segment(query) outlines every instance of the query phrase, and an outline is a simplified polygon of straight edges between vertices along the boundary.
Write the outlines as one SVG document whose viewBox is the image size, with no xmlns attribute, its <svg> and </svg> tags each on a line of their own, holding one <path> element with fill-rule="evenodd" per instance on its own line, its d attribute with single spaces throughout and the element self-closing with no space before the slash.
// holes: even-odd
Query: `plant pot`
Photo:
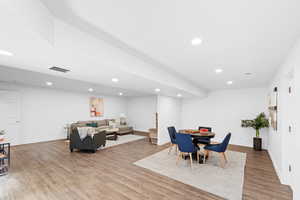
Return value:
<svg viewBox="0 0 300 200">
<path fill-rule="evenodd" d="M 254 137 L 253 140 L 253 149 L 259 151 L 263 150 L 262 149 L 262 138 L 256 137 Z"/>
</svg>

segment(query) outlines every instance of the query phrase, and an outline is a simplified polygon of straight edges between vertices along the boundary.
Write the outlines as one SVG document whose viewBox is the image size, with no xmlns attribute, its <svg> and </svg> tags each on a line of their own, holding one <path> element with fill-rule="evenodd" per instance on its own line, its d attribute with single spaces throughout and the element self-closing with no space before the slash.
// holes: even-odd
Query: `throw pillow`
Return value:
<svg viewBox="0 0 300 200">
<path fill-rule="evenodd" d="M 98 127 L 97 123 L 87 123 L 86 126 L 91 127 Z"/>
<path fill-rule="evenodd" d="M 109 126 L 113 127 L 111 128 L 116 128 L 116 122 L 112 121 L 109 121 Z"/>
</svg>

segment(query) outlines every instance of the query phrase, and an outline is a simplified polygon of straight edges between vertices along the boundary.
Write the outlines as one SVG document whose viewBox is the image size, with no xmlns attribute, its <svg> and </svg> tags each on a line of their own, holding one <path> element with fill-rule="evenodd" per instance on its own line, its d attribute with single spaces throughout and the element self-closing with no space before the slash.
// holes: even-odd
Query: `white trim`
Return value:
<svg viewBox="0 0 300 200">
<path fill-rule="evenodd" d="M 275 169 L 275 171 L 278 177 L 281 184 L 283 184 L 283 180 L 280 168 L 278 167 L 272 155 L 271 151 L 267 150 L 269 151 L 267 151 L 270 157 L 272 162 Z"/>
</svg>

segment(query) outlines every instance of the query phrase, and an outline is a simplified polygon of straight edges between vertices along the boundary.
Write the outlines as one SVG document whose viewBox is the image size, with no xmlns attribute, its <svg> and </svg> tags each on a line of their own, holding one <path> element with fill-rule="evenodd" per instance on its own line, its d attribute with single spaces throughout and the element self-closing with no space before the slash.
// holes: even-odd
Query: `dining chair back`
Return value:
<svg viewBox="0 0 300 200">
<path fill-rule="evenodd" d="M 231 133 L 228 133 L 220 145 L 220 150 L 219 148 L 220 151 L 218 152 L 225 152 L 227 148 L 231 137 Z"/>
<path fill-rule="evenodd" d="M 177 134 L 176 135 L 176 141 L 178 145 L 179 151 L 182 152 L 188 153 L 192 153 L 197 151 L 197 149 L 193 143 L 192 140 L 191 136 L 188 134 L 183 134 L 179 133 Z"/>
<path fill-rule="evenodd" d="M 172 144 L 177 144 L 176 141 L 176 130 L 174 126 L 170 126 L 172 127 L 168 127 L 168 130 L 170 138 Z"/>
<path fill-rule="evenodd" d="M 228 162 L 227 158 L 225 154 L 225 152 L 227 148 L 231 137 L 231 133 L 228 133 L 224 139 L 223 139 L 222 143 L 218 144 L 210 144 L 205 146 L 204 149 L 205 150 L 204 161 L 205 163 L 206 157 L 209 157 L 209 152 L 211 151 L 218 152 L 224 160 L 226 164 Z M 221 158 L 221 161 L 221 166 L 224 167 L 224 165 Z"/>
<path fill-rule="evenodd" d="M 196 153 L 197 155 L 197 160 L 199 163 L 199 152 L 197 147 L 193 144 L 191 135 L 187 134 L 176 133 L 176 140 L 179 150 L 180 153 L 179 153 L 176 164 L 177 164 L 179 160 L 184 154 L 188 154 L 190 158 L 190 162 L 192 168 L 193 164 L 192 166 L 193 159 L 192 158 L 192 153 Z"/>
<path fill-rule="evenodd" d="M 177 133 L 175 128 L 176 127 L 172 126 L 167 128 L 168 130 L 168 131 L 170 138 L 171 144 L 170 142 L 170 147 L 168 153 L 169 155 L 174 145 L 176 152 L 177 155 L 178 148 L 176 140 L 176 133 Z"/>
</svg>

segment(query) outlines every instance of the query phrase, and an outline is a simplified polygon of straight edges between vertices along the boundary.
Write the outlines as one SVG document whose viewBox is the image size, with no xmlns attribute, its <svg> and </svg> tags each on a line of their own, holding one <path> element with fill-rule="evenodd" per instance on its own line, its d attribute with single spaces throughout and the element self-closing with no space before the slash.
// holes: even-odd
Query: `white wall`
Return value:
<svg viewBox="0 0 300 200">
<path fill-rule="evenodd" d="M 271 128 L 269 132 L 270 137 L 269 152 L 276 169 L 276 171 L 279 176 L 282 183 L 286 184 L 290 184 L 293 190 L 294 199 L 300 199 L 300 161 L 298 153 L 300 150 L 299 140 L 300 141 L 299 129 L 300 123 L 299 117 L 300 97 L 300 68 L 299 70 L 300 62 L 300 41 L 299 39 L 289 54 L 274 78 L 270 85 L 269 90 L 270 92 L 276 85 L 278 89 L 279 100 L 278 105 L 278 130 L 274 132 Z M 292 96 L 289 98 L 288 91 L 288 87 L 292 85 Z M 292 124 L 292 133 L 288 133 L 288 126 Z M 292 172 L 290 173 L 288 169 L 290 163 L 292 167 Z"/>
<path fill-rule="evenodd" d="M 221 141 L 229 131 L 232 135 L 230 143 L 240 145 L 249 146 L 253 146 L 253 136 L 255 136 L 255 130 L 250 128 L 241 128 L 241 119 L 253 119 L 261 112 L 266 112 L 267 108 L 266 92 L 266 88 L 254 88 L 252 89 L 223 90 L 210 93 L 207 98 L 201 99 L 184 99 L 182 103 L 182 111 L 181 120 L 183 128 L 192 128 L 197 129 L 200 125 L 212 127 L 214 132 L 216 133 L 214 140 Z M 263 139 L 263 147 L 267 149 L 268 141 L 266 130 L 262 130 L 261 135 Z"/>
<path fill-rule="evenodd" d="M 293 147 L 292 149 L 293 153 L 291 155 L 293 158 L 293 174 L 292 183 L 293 193 L 294 199 L 300 199 L 300 158 L 298 154 L 300 151 L 300 146 L 298 142 L 300 141 L 300 133 L 299 135 L 300 129 L 300 123 L 299 110 L 300 104 L 299 106 L 300 98 L 300 66 L 300 42 L 298 41 L 297 45 L 297 49 L 295 49 L 295 53 L 294 55 L 297 60 L 293 61 L 293 66 L 295 67 L 294 82 L 295 97 L 293 101 L 294 112 L 292 113 L 295 125 L 294 126 L 294 132 L 293 130 L 294 135 L 294 139 L 292 144 L 289 145 Z"/>
<path fill-rule="evenodd" d="M 131 97 L 127 99 L 127 116 L 128 122 L 130 126 L 133 126 L 134 130 L 140 131 L 144 131 L 148 132 L 149 127 L 150 128 L 155 128 L 155 116 L 157 105 L 157 97 L 155 96 L 148 96 L 144 97 Z"/>
<path fill-rule="evenodd" d="M 158 144 L 161 145 L 171 141 L 170 140 L 167 128 L 169 126 L 175 126 L 176 130 L 181 129 L 180 117 L 181 113 L 181 100 L 177 98 L 168 97 L 164 96 L 158 96 L 157 98 L 157 102 L 158 122 Z"/>
<path fill-rule="evenodd" d="M 20 136 L 19 140 L 21 144 L 39 142 L 66 138 L 66 134 L 63 128 L 65 124 L 82 120 L 96 119 L 89 116 L 89 100 L 90 94 L 67 92 L 68 91 L 50 89 L 7 84 L 0 84 L 0 90 L 11 90 L 18 91 L 21 96 L 21 111 Z M 103 96 L 98 96 L 104 98 L 104 116 L 100 118 L 114 118 L 119 117 L 120 113 L 126 113 L 127 101 L 125 97 Z"/>
</svg>

